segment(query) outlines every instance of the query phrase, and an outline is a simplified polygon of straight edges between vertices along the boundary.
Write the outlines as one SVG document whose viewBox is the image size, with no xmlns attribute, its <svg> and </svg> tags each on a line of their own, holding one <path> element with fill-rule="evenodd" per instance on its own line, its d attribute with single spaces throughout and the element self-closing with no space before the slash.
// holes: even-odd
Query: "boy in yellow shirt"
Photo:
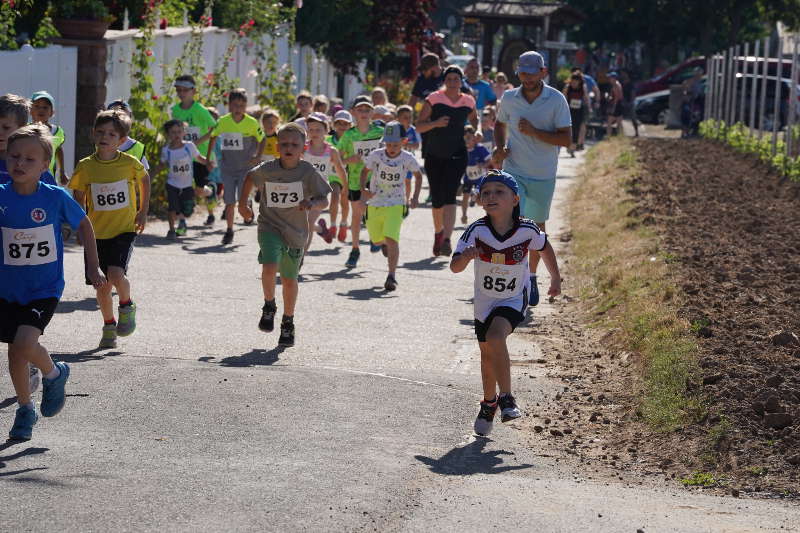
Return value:
<svg viewBox="0 0 800 533">
<path fill-rule="evenodd" d="M 88 216 L 95 230 L 100 267 L 110 283 L 97 289 L 97 299 L 104 321 L 103 332 L 99 348 L 112 348 L 116 346 L 117 336 L 128 336 L 135 331 L 136 305 L 132 302 L 130 282 L 126 276 L 128 264 L 137 232 L 141 233 L 145 227 L 150 197 L 150 177 L 141 162 L 134 157 L 118 150 L 123 140 L 130 131 L 130 118 L 122 111 L 102 111 L 96 117 L 93 132 L 96 152 L 78 163 L 68 186 L 73 189 L 78 203 L 86 206 Z M 119 299 L 119 323 L 114 319 L 112 289 L 116 289 Z M 140 207 L 137 211 L 137 191 L 140 199 Z"/>
</svg>

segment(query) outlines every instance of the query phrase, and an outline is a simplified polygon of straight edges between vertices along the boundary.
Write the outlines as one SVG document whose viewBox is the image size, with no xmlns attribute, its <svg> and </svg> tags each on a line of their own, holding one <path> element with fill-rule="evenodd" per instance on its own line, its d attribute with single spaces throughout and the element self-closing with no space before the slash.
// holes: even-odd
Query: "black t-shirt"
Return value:
<svg viewBox="0 0 800 533">
<path fill-rule="evenodd" d="M 420 73 L 415 83 L 411 94 L 422 100 L 423 100 L 432 93 L 440 89 L 444 83 L 444 76 L 442 75 L 435 77 L 426 78 L 423 74 Z M 472 94 L 472 89 L 467 85 L 466 81 L 463 81 L 461 91 L 466 94 Z"/>
</svg>

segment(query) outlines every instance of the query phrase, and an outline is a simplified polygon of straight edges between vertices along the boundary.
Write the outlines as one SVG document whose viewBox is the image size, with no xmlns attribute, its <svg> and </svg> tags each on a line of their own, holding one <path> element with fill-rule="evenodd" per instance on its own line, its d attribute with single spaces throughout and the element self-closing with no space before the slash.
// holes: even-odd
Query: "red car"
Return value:
<svg viewBox="0 0 800 533">
<path fill-rule="evenodd" d="M 703 56 L 690 58 L 679 64 L 669 67 L 665 71 L 650 79 L 637 83 L 635 87 L 635 93 L 637 97 L 649 94 L 654 92 L 668 90 L 671 85 L 680 84 L 693 76 L 693 70 L 697 67 L 701 67 L 705 72 L 706 66 L 706 61 L 704 57 Z"/>
</svg>

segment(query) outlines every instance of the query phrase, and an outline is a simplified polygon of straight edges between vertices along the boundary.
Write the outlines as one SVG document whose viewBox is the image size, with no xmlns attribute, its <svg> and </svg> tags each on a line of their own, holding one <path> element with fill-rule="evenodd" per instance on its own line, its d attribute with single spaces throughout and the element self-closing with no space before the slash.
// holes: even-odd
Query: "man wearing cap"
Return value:
<svg viewBox="0 0 800 533">
<path fill-rule="evenodd" d="M 464 71 L 466 84 L 470 87 L 476 100 L 476 107 L 480 112 L 487 105 L 495 104 L 497 100 L 495 93 L 490 84 L 480 78 L 481 70 L 479 62 L 476 58 L 472 58 L 467 63 Z"/>
<path fill-rule="evenodd" d="M 608 111 L 607 126 L 607 135 L 611 136 L 613 132 L 613 127 L 622 128 L 622 120 L 624 112 L 623 105 L 624 96 L 622 86 L 619 81 L 619 75 L 615 70 L 607 74 L 611 88 L 610 92 L 611 98 L 607 106 Z"/>
<path fill-rule="evenodd" d="M 562 93 L 546 84 L 544 80 L 548 73 L 543 57 L 535 51 L 529 51 L 522 54 L 519 59 L 517 73 L 521 83 L 519 87 L 505 91 L 498 107 L 498 115 L 494 133 L 496 147 L 494 151 L 495 164 L 499 165 L 516 179 L 520 188 L 521 215 L 534 221 L 544 230 L 555 188 L 559 148 L 569 146 L 571 142 L 571 120 L 568 103 Z M 531 251 L 530 263 L 531 281 L 530 305 L 537 305 L 539 300 L 536 275 L 539 259 L 539 252 Z"/>
<path fill-rule="evenodd" d="M 53 153 L 49 169 L 50 173 L 56 175 L 56 165 L 59 169 L 59 181 L 64 186 L 68 181 L 65 171 L 64 164 L 64 159 L 62 146 L 65 141 L 65 136 L 64 129 L 57 125 L 49 123 L 55 112 L 55 102 L 53 97 L 46 91 L 37 91 L 32 95 L 31 100 L 32 104 L 30 113 L 32 122 L 37 122 L 42 124 L 49 129 L 53 146 Z"/>
</svg>

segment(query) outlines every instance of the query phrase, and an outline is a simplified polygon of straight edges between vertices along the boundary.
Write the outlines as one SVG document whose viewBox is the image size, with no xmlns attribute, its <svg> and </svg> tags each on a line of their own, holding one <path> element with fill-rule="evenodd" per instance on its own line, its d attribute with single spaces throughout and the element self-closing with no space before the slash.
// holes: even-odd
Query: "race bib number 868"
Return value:
<svg viewBox="0 0 800 533">
<path fill-rule="evenodd" d="M 128 195 L 129 188 L 126 179 L 111 183 L 91 183 L 91 193 L 94 211 L 111 211 L 126 208 L 130 202 Z"/>
</svg>

